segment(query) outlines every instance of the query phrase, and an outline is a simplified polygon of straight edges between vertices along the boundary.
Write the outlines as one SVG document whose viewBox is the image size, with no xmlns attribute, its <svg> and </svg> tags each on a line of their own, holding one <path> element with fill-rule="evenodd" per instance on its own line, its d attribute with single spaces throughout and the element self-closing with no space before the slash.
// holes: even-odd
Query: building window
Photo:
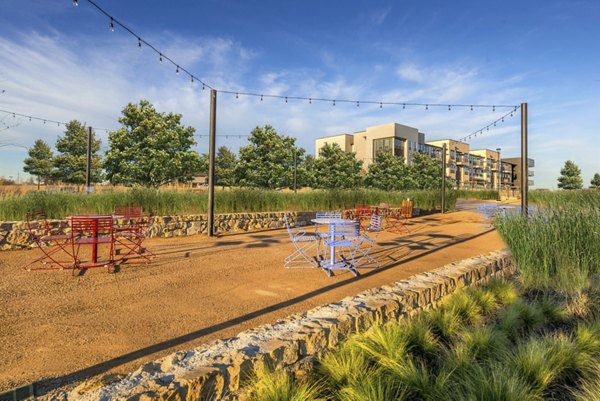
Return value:
<svg viewBox="0 0 600 401">
<path fill-rule="evenodd" d="M 404 142 L 403 138 L 391 137 L 387 138 L 377 139 L 373 140 L 373 156 L 376 160 L 378 153 L 390 153 L 396 156 L 404 156 Z"/>
</svg>

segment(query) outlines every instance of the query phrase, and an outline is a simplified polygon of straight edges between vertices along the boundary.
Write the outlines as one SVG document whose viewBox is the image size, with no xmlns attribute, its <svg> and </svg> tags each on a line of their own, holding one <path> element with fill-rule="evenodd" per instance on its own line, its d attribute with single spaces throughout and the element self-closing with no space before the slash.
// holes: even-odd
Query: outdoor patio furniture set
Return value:
<svg viewBox="0 0 600 401">
<path fill-rule="evenodd" d="M 62 232 L 50 223 L 43 212 L 27 213 L 26 222 L 29 233 L 33 242 L 43 254 L 27 265 L 25 270 L 49 270 L 72 269 L 74 274 L 88 268 L 105 267 L 110 271 L 125 263 L 148 263 L 156 256 L 143 246 L 144 239 L 148 237 L 154 220 L 154 216 L 144 216 L 141 206 L 116 206 L 112 215 L 76 215 L 67 217 L 68 229 Z M 98 249 L 100 244 L 105 244 L 108 249 L 108 253 L 101 258 Z M 91 245 L 91 255 L 81 251 L 83 245 Z"/>
<path fill-rule="evenodd" d="M 294 252 L 285 259 L 284 264 L 285 268 L 320 268 L 330 277 L 333 270 L 347 270 L 358 276 L 358 268 L 376 268 L 380 266 L 380 262 L 371 255 L 371 251 L 376 243 L 379 234 L 385 225 L 388 230 L 409 232 L 404 222 L 412 215 L 412 201 L 405 201 L 402 208 L 398 210 L 390 209 L 389 205 L 383 204 L 373 207 L 366 205 L 358 205 L 352 210 L 346 212 L 342 219 L 342 212 L 316 212 L 316 218 L 311 220 L 315 228 L 293 228 L 287 216 L 285 216 L 285 224 L 294 247 Z M 320 229 L 323 225 L 328 227 L 326 232 Z"/>
</svg>

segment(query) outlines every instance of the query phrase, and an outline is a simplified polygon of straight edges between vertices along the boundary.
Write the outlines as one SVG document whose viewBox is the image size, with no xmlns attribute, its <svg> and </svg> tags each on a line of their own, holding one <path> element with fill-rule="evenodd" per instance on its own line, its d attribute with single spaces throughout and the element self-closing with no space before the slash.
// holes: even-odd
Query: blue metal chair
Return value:
<svg viewBox="0 0 600 401">
<path fill-rule="evenodd" d="M 351 272 L 356 276 L 360 275 L 356 269 L 355 256 L 358 250 L 357 245 L 357 239 L 360 235 L 360 227 L 358 222 L 354 221 L 349 221 L 343 224 L 331 224 L 329 239 L 325 241 L 326 247 L 330 248 L 330 257 L 325 257 L 320 265 L 331 274 L 331 270 L 346 270 Z"/>
<path fill-rule="evenodd" d="M 316 268 L 320 267 L 319 262 L 319 246 L 321 238 L 317 235 L 300 229 L 293 229 L 290 225 L 288 216 L 286 215 L 284 219 L 287 231 L 295 248 L 294 252 L 284 259 L 284 266 L 287 268 Z M 317 250 L 315 256 L 311 255 L 313 249 Z"/>
<path fill-rule="evenodd" d="M 355 258 L 355 265 L 362 267 L 372 267 L 377 268 L 381 266 L 380 262 L 371 256 L 370 253 L 377 241 L 378 236 L 381 231 L 382 221 L 382 216 L 373 214 L 370 218 L 370 223 L 366 230 L 356 238 L 356 253 L 361 255 L 357 258 Z M 360 265 L 365 259 L 374 264 L 372 265 Z"/>
</svg>

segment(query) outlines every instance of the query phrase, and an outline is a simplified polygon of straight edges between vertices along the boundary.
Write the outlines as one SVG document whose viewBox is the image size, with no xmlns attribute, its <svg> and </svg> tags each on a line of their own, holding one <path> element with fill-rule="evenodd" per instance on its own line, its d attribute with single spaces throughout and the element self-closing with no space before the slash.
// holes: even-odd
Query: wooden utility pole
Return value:
<svg viewBox="0 0 600 401">
<path fill-rule="evenodd" d="M 445 142 L 442 146 L 442 178 L 441 199 L 441 214 L 445 213 L 445 200 L 446 178 L 446 145 Z"/>
<path fill-rule="evenodd" d="M 86 176 L 86 192 L 89 193 L 91 192 L 91 177 L 92 155 L 92 148 L 93 130 L 92 126 L 88 127 L 87 150 Z"/>
<path fill-rule="evenodd" d="M 208 183 L 208 216 L 207 233 L 209 237 L 214 236 L 214 199 L 215 177 L 215 158 L 216 136 L 216 120 L 217 98 L 217 92 L 215 89 L 211 89 L 210 94 L 210 106 L 209 141 L 209 160 Z"/>
<path fill-rule="evenodd" d="M 528 215 L 528 183 L 529 179 L 528 168 L 527 129 L 528 123 L 527 119 L 528 109 L 528 103 L 521 103 L 521 171 L 522 175 L 521 180 L 521 209 L 523 217 Z"/>
</svg>

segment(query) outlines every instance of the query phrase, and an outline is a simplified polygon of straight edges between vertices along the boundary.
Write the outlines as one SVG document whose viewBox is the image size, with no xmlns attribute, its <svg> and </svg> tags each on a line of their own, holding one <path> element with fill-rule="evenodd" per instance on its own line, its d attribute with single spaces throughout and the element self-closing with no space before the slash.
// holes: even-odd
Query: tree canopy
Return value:
<svg viewBox="0 0 600 401">
<path fill-rule="evenodd" d="M 319 156 L 314 163 L 314 167 L 315 187 L 323 189 L 347 189 L 356 188 L 361 185 L 363 180 L 361 175 L 362 161 L 357 160 L 354 152 L 345 152 L 336 144 L 327 144 L 319 150 Z"/>
<path fill-rule="evenodd" d="M 122 111 L 122 116 L 119 120 L 123 127 L 109 133 L 109 149 L 105 157 L 104 166 L 110 183 L 130 186 L 137 185 L 157 188 L 164 184 L 176 181 L 181 182 L 189 182 L 201 170 L 201 159 L 197 152 L 191 149 L 196 143 L 193 136 L 195 131 L 194 127 L 186 127 L 181 124 L 181 114 L 165 113 L 157 112 L 151 103 L 146 100 L 142 100 L 137 104 L 129 103 Z"/>
<path fill-rule="evenodd" d="M 42 179 L 47 185 L 47 181 L 51 178 L 53 171 L 53 153 L 49 145 L 45 141 L 38 139 L 28 151 L 28 155 L 29 157 L 24 160 L 24 165 L 23 170 L 32 175 L 37 177 L 38 190 Z"/>
<path fill-rule="evenodd" d="M 595 173 L 591 181 L 590 182 L 590 188 L 595 189 L 600 189 L 600 175 L 599 173 Z"/>
<path fill-rule="evenodd" d="M 560 173 L 561 175 L 558 179 L 558 187 L 561 189 L 570 190 L 583 188 L 583 181 L 581 177 L 581 170 L 575 163 L 570 160 L 565 162 L 565 166 L 561 169 Z"/>
<path fill-rule="evenodd" d="M 413 155 L 412 163 L 409 167 L 410 171 L 410 176 L 413 182 L 411 189 L 424 190 L 440 189 L 442 185 L 442 164 L 440 160 L 432 158 L 425 154 L 417 153 Z M 451 188 L 452 184 L 450 180 L 446 180 L 446 184 L 447 188 Z"/>
<path fill-rule="evenodd" d="M 235 176 L 234 172 L 237 161 L 236 155 L 229 148 L 225 146 L 220 146 L 217 150 L 215 158 L 216 176 L 216 184 L 223 186 L 231 186 L 235 184 Z"/>
<path fill-rule="evenodd" d="M 59 153 L 53 158 L 55 168 L 53 174 L 56 179 L 63 182 L 80 185 L 86 183 L 88 130 L 86 126 L 77 120 L 73 120 L 66 124 L 65 136 L 58 138 L 55 147 Z M 94 183 L 102 180 L 101 158 L 97 153 L 100 149 L 100 140 L 95 138 L 95 132 L 92 131 L 92 160 L 90 176 L 90 181 Z"/>
<path fill-rule="evenodd" d="M 369 166 L 368 172 L 365 178 L 365 184 L 369 187 L 390 191 L 396 191 L 409 189 L 414 185 L 409 173 L 409 168 L 405 163 L 403 157 L 398 157 L 386 152 L 381 152 L 377 154 L 375 162 Z"/>
<path fill-rule="evenodd" d="M 236 179 L 239 185 L 260 188 L 275 189 L 293 186 L 294 152 L 297 160 L 302 160 L 305 153 L 304 149 L 296 147 L 296 138 L 280 135 L 270 124 L 263 127 L 256 127 L 249 136 L 250 145 L 240 148 L 238 162 L 234 170 Z"/>
</svg>

